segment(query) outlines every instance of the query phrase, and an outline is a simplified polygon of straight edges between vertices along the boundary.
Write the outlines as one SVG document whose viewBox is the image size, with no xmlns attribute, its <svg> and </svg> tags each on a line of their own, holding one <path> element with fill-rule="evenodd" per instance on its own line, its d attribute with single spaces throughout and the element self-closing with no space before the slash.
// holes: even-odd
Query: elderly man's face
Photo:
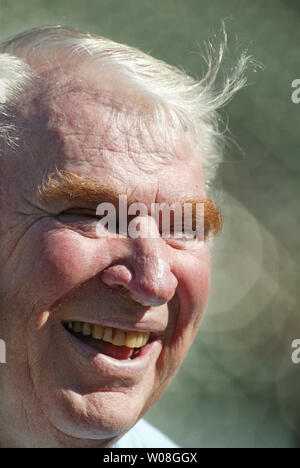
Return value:
<svg viewBox="0 0 300 468">
<path fill-rule="evenodd" d="M 93 181 L 104 188 L 98 202 L 104 198 L 107 185 L 118 194 L 127 194 L 129 199 L 149 206 L 154 202 L 170 204 L 205 197 L 200 159 L 194 149 L 188 134 L 180 134 L 170 127 L 167 133 L 152 118 L 146 100 L 116 82 L 99 85 L 78 80 L 63 82 L 58 81 L 48 94 L 25 105 L 19 121 L 30 128 L 22 154 L 7 157 L 1 182 L 1 258 L 0 289 L 1 299 L 0 330 L 7 347 L 7 364 L 1 367 L 0 390 L 0 415 L 7 435 L 0 435 L 5 443 L 18 439 L 21 445 L 76 445 L 76 438 L 90 443 L 109 444 L 133 425 L 160 396 L 170 382 L 189 348 L 198 328 L 208 297 L 210 273 L 210 256 L 205 242 L 178 243 L 162 238 L 103 238 L 95 235 L 97 197 L 86 189 L 76 187 L 76 182 Z M 149 343 L 129 360 L 129 349 L 96 343 L 90 337 L 74 333 L 75 321 L 131 332 L 149 332 Z M 38 186 L 57 169 L 74 174 L 73 187 L 77 195 L 70 199 L 61 178 L 54 194 L 50 183 L 46 197 L 39 198 Z M 69 322 L 73 323 L 73 331 L 66 329 Z"/>
</svg>

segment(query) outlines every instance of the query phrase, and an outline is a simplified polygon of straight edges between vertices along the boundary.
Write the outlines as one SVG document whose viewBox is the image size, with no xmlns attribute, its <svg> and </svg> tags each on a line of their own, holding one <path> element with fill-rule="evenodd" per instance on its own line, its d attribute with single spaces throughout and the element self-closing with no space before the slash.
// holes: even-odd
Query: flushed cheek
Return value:
<svg viewBox="0 0 300 468">
<path fill-rule="evenodd" d="M 66 230 L 58 230 L 51 232 L 46 232 L 42 239 L 41 246 L 41 250 L 38 256 L 40 268 L 39 277 L 47 288 L 49 294 L 53 295 L 55 301 L 74 288 L 85 282 L 96 275 L 105 267 L 108 260 L 108 256 L 105 240 L 98 240 L 87 238 L 77 233 Z"/>
<path fill-rule="evenodd" d="M 5 293 L 1 304 L 2 309 L 9 306 L 20 312 L 23 318 L 35 308 L 50 308 L 55 301 L 75 287 L 86 281 L 101 271 L 109 260 L 109 254 L 105 239 L 95 239 L 87 237 L 64 227 L 59 227 L 57 221 L 47 217 L 36 222 L 24 235 L 18 243 L 10 260 L 1 273 L 1 287 Z"/>
</svg>

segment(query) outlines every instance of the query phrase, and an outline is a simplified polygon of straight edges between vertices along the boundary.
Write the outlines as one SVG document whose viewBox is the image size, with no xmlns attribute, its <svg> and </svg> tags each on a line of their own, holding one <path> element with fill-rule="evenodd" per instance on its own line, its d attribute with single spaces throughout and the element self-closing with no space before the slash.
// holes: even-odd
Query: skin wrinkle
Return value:
<svg viewBox="0 0 300 468">
<path fill-rule="evenodd" d="M 29 377 L 31 381 L 31 387 L 33 390 L 35 397 L 36 400 L 39 404 L 40 410 L 43 414 L 48 423 L 50 423 L 50 426 L 55 430 L 53 431 L 57 431 L 57 429 L 54 425 L 53 426 L 49 420 L 48 416 L 45 413 L 41 404 L 40 398 L 36 389 L 35 381 L 32 374 L 32 370 L 30 365 L 29 362 L 29 356 L 27 357 L 28 365 L 28 369 Z M 35 315 L 34 313 L 34 309 L 33 308 L 32 314 Z M 27 335 L 30 336 L 30 333 Z"/>
<path fill-rule="evenodd" d="M 102 138 L 106 134 L 107 130 L 110 126 L 111 121 L 115 123 L 120 133 L 124 133 L 127 137 L 129 142 L 130 135 L 132 136 L 131 132 L 133 131 L 132 119 L 138 122 L 137 129 L 139 134 L 134 136 L 139 136 L 141 132 L 141 125 L 145 123 L 145 119 L 144 116 L 140 116 L 138 113 L 132 112 L 132 107 L 128 108 L 129 105 L 127 101 L 125 108 L 125 114 L 122 107 L 120 109 L 120 105 L 116 104 L 116 101 L 112 99 L 103 99 L 103 96 L 100 94 L 96 96 L 96 102 L 99 102 L 99 104 L 109 107 L 110 111 L 109 118 L 106 125 L 104 125 L 104 130 L 102 134 Z M 160 162 L 168 164 L 172 163 L 174 156 L 166 158 L 166 154 L 161 153 L 162 158 Z M 146 126 L 144 125 L 143 131 L 147 130 L 148 137 L 150 137 L 154 142 L 154 136 L 151 136 L 148 127 L 148 120 Z M 91 92 L 90 89 L 85 91 L 86 95 L 92 100 L 90 95 Z M 124 120 L 127 121 L 126 128 L 124 130 Z M 114 150 L 108 146 L 108 148 L 112 153 Z M 134 154 L 134 150 L 130 150 L 130 154 Z M 119 123 L 120 121 L 123 121 L 123 124 Z M 129 126 L 129 120 L 132 123 Z M 128 142 L 128 148 L 131 146 Z M 149 115 L 147 115 L 147 119 L 149 119 Z M 161 152 L 157 152 L 158 156 Z M 94 98 L 93 93 L 92 98 Z M 102 126 L 103 128 L 103 121 Z"/>
<path fill-rule="evenodd" d="M 82 88 L 82 82 L 78 83 L 77 80 L 77 74 L 74 74 L 72 78 L 73 79 L 69 79 L 69 75 L 67 75 L 67 82 L 62 86 L 57 87 L 56 77 L 52 82 L 53 84 L 47 91 L 47 95 L 51 101 L 54 97 L 54 102 L 60 98 L 56 96 L 64 96 L 66 93 L 80 96 L 80 98 L 85 97 L 87 101 L 91 101 L 93 103 L 97 103 L 114 111 L 118 111 L 118 113 L 126 112 L 125 116 L 129 115 L 133 115 L 137 112 L 136 108 L 132 106 L 130 108 L 130 101 L 124 102 L 119 100 L 108 91 L 103 90 L 103 87 L 100 91 L 90 87 L 87 89 Z M 49 79 L 46 81 L 49 82 Z"/>
<path fill-rule="evenodd" d="M 45 418 L 52 429 L 57 435 L 59 440 L 60 438 L 61 440 L 62 446 L 67 448 L 70 447 L 70 441 L 72 445 L 72 440 L 77 441 L 75 442 L 80 442 L 80 439 L 69 435 L 67 436 L 68 440 L 64 440 L 66 439 L 66 434 L 62 431 L 59 430 L 51 421 L 46 413 L 43 409 L 42 405 L 40 405 L 41 412 L 43 413 Z M 34 380 L 33 376 L 31 374 L 31 370 L 29 365 L 29 374 L 32 384 L 32 388 L 34 389 L 36 400 L 40 401 L 37 391 L 35 387 Z M 48 448 L 52 448 L 50 444 Z M 27 419 L 30 420 L 30 418 Z"/>
<path fill-rule="evenodd" d="M 145 156 L 151 160 L 156 154 L 161 164 L 169 165 L 170 164 L 169 159 L 172 156 L 167 156 L 166 152 L 158 151 L 156 152 L 143 152 L 143 157 Z M 125 152 L 121 153 L 117 150 L 109 147 L 101 151 L 103 155 L 112 153 L 117 155 L 121 155 L 123 156 L 129 154 L 133 157 L 135 155 L 141 157 L 140 153 L 136 152 L 132 150 L 128 152 Z M 144 171 L 146 171 L 145 165 L 145 161 L 144 160 L 137 162 L 136 160 L 136 165 L 140 164 L 143 168 Z M 97 151 L 98 153 L 98 148 L 94 147 L 88 148 L 87 146 L 86 151 L 91 150 L 96 152 Z M 66 140 L 69 137 L 73 137 L 77 134 L 74 134 L 66 136 Z M 147 168 L 147 170 L 151 175 L 151 168 Z M 78 134 L 79 137 L 82 134 Z M 83 161 L 85 161 L 84 158 Z"/>
<path fill-rule="evenodd" d="M 19 402 L 22 408 L 23 418 L 24 416 L 26 421 L 25 423 L 27 427 L 27 430 L 29 434 L 31 433 L 31 429 L 30 418 L 28 415 L 28 412 L 26 408 L 26 401 L 23 400 L 25 399 L 20 399 Z M 29 378 L 31 378 L 30 367 L 29 363 L 28 365 L 29 360 L 27 355 L 27 360 L 26 360 L 28 372 Z M 1 448 L 3 446 L 1 445 L 0 445 Z M 1 414 L 1 409 L 0 412 Z M 28 336 L 30 336 L 29 334 Z M 34 386 L 33 387 L 34 389 Z"/>
<path fill-rule="evenodd" d="M 127 122 L 126 131 L 124 132 L 129 138 L 130 134 L 128 130 L 133 130 L 133 125 L 128 125 L 128 120 L 134 119 L 139 121 L 143 118 L 143 114 L 137 106 L 136 100 L 133 106 L 130 99 L 124 102 L 124 100 L 117 99 L 116 95 L 112 96 L 111 92 L 102 88 L 100 92 L 90 87 L 86 89 L 82 89 L 82 82 L 74 84 L 73 80 L 77 81 L 77 76 L 75 73 L 72 80 L 66 82 L 63 88 L 59 87 L 58 92 L 56 88 L 52 86 L 53 92 L 52 94 L 48 92 L 49 97 L 53 96 L 58 103 L 59 101 L 59 96 L 67 93 L 75 96 L 79 95 L 80 99 L 84 96 L 90 102 L 99 104 L 110 109 L 110 116 L 107 124 L 104 128 L 103 137 L 110 122 L 117 121 L 117 123 L 122 120 Z M 151 113 L 148 112 L 153 108 L 149 105 L 149 101 L 143 99 L 141 108 L 143 111 L 143 103 L 147 102 L 147 119 L 149 120 Z M 131 87 L 126 80 L 127 92 Z M 118 130 L 122 132 L 122 128 L 118 126 Z M 139 126 L 136 127 L 140 132 Z M 55 95 L 53 95 L 55 91 Z"/>
<path fill-rule="evenodd" d="M 130 308 L 135 307 L 139 312 L 143 309 L 143 314 L 148 312 L 149 309 L 150 311 L 150 307 L 140 306 L 142 305 L 138 303 L 128 296 L 128 289 L 125 287 L 120 288 L 116 286 L 112 287 L 108 287 L 108 286 L 104 284 L 104 288 L 106 289 L 107 293 L 112 295 L 118 298 L 126 301 L 127 305 L 129 304 Z M 53 307 L 54 309 L 60 305 L 58 304 L 59 305 L 54 304 Z M 79 288 L 84 283 L 82 283 L 76 286 Z M 62 226 L 62 229 L 69 229 L 69 228 Z M 111 266 L 115 265 L 111 262 Z M 60 298 L 59 301 L 60 302 L 63 298 Z"/>
<path fill-rule="evenodd" d="M 49 418 L 47 414 L 44 410 L 42 404 L 41 406 L 40 398 L 36 389 L 35 382 L 35 380 L 32 374 L 31 366 L 28 363 L 28 373 L 31 380 L 33 390 L 34 390 L 35 395 L 36 399 L 40 404 L 40 409 L 44 416 L 47 421 L 47 422 L 58 435 L 62 440 L 62 442 L 65 447 L 69 447 L 70 445 L 70 441 L 75 440 L 79 442 L 81 440 L 80 439 L 73 436 L 68 435 L 68 441 L 64 442 L 65 437 L 66 439 L 66 434 L 62 431 L 59 430 L 52 422 Z M 31 420 L 30 419 L 27 414 L 27 413 L 24 407 L 24 413 L 25 413 L 28 420 L 29 421 Z M 34 307 L 31 315 L 35 315 L 34 311 Z M 28 333 L 28 336 L 30 336 L 30 333 Z M 28 427 L 30 427 L 30 424 L 28 424 Z M 28 357 L 28 361 L 29 363 L 29 359 Z"/>
<path fill-rule="evenodd" d="M 38 219 L 36 219 L 30 223 L 20 235 L 15 242 L 11 247 L 10 251 L 9 251 L 7 256 L 5 257 L 5 261 L 9 261 L 10 258 L 13 252 L 17 249 L 19 244 L 23 239 L 23 238 L 33 225 L 41 219 L 41 217 Z M 32 215 L 35 216 L 39 216 L 37 215 Z"/>
</svg>

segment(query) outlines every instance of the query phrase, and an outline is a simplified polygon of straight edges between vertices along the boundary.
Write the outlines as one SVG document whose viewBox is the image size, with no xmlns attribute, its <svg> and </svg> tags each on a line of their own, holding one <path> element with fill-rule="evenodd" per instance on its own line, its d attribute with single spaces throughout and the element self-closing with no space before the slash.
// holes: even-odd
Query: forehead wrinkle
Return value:
<svg viewBox="0 0 300 468">
<path fill-rule="evenodd" d="M 183 148 L 181 147 L 186 136 L 175 128 L 171 119 L 165 120 L 158 116 L 156 109 L 150 99 L 135 89 L 127 86 L 121 81 L 116 83 L 112 80 L 103 80 L 99 83 L 94 81 L 81 82 L 76 76 L 72 81 L 69 76 L 67 82 L 53 87 L 51 92 L 45 93 L 49 112 L 49 120 L 47 127 L 53 130 L 64 146 L 67 136 L 76 136 L 85 138 L 88 130 L 88 134 L 93 137 L 95 148 L 99 146 L 100 151 L 104 149 L 99 145 L 103 143 L 112 151 L 118 151 L 120 143 L 116 138 L 116 131 L 121 139 L 121 145 L 130 155 L 136 164 L 144 166 L 148 170 L 154 163 L 167 164 L 175 163 L 176 159 L 182 159 L 186 150 L 186 140 Z M 139 157 L 144 154 L 152 155 L 149 161 Z M 78 115 L 78 106 L 82 108 Z M 180 140 L 180 149 L 177 147 Z"/>
</svg>

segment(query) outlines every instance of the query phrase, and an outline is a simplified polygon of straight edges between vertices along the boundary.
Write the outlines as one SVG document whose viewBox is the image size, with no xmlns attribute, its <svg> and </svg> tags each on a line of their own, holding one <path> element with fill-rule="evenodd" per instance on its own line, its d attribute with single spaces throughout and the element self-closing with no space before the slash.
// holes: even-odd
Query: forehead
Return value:
<svg viewBox="0 0 300 468">
<path fill-rule="evenodd" d="M 203 188 L 201 163 L 193 145 L 192 139 L 188 132 L 180 131 L 166 119 L 165 123 L 157 121 L 152 103 L 149 99 L 119 78 L 103 76 L 97 80 L 91 77 L 65 76 L 53 81 L 50 87 L 30 104 L 24 112 L 25 126 L 30 129 L 28 142 L 21 158 L 26 158 L 26 177 L 34 184 L 40 183 L 40 179 L 57 168 L 69 171 L 86 178 L 99 179 L 105 177 L 108 182 L 120 185 L 120 190 L 127 185 L 138 191 L 147 187 L 160 192 L 165 185 L 170 190 L 185 190 L 202 195 Z"/>
</svg>

